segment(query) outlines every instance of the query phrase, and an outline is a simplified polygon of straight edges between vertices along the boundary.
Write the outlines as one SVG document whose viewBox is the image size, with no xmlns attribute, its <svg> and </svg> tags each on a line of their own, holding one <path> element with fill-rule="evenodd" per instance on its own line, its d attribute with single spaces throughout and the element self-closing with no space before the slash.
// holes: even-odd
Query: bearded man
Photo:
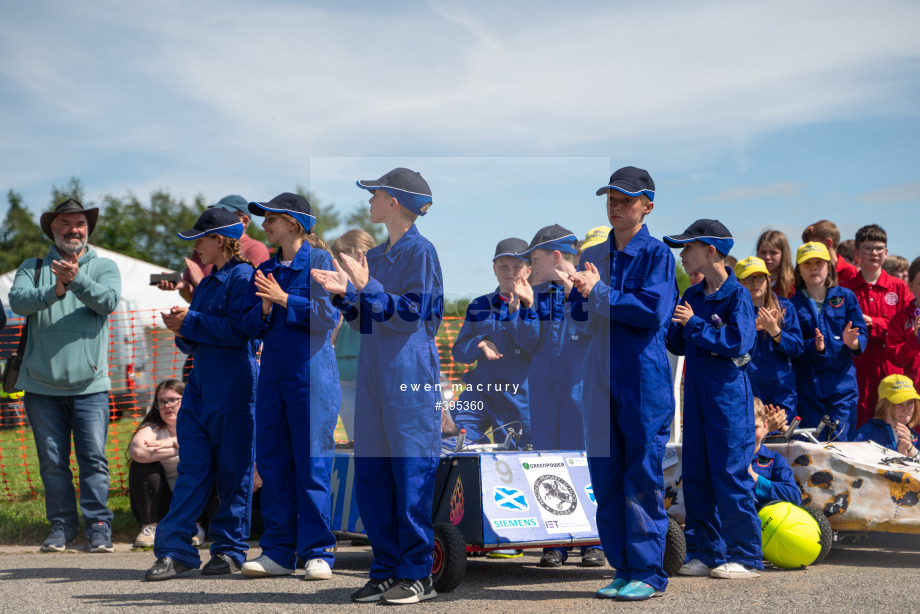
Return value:
<svg viewBox="0 0 920 614">
<path fill-rule="evenodd" d="M 71 435 L 79 469 L 80 505 L 85 526 L 87 549 L 91 552 L 114 552 L 111 537 L 112 512 L 106 507 L 110 481 L 105 450 L 109 416 L 108 319 L 120 300 L 122 278 L 114 261 L 99 256 L 87 243 L 98 218 L 98 208 L 86 209 L 77 199 L 68 199 L 41 216 L 41 228 L 54 243 L 44 258 L 28 258 L 18 269 L 9 296 L 11 310 L 27 318 L 27 341 L 17 387 L 25 392 L 23 402 L 34 435 L 45 493 L 46 515 L 52 530 L 41 550 L 61 553 L 76 538 L 79 525 L 75 492 L 70 465 Z"/>
</svg>

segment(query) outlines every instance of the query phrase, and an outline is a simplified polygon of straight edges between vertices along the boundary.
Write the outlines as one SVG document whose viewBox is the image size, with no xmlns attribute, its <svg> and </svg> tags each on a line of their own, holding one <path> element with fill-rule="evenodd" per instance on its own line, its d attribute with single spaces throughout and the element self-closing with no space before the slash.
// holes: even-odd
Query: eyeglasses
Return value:
<svg viewBox="0 0 920 614">
<path fill-rule="evenodd" d="M 181 397 L 175 397 L 177 398 L 162 399 L 158 401 L 158 405 L 168 406 L 178 405 L 181 401 Z"/>
<path fill-rule="evenodd" d="M 866 253 L 880 253 L 884 252 L 888 247 L 884 245 L 877 245 L 873 246 L 867 245 L 861 245 L 859 249 Z"/>
</svg>

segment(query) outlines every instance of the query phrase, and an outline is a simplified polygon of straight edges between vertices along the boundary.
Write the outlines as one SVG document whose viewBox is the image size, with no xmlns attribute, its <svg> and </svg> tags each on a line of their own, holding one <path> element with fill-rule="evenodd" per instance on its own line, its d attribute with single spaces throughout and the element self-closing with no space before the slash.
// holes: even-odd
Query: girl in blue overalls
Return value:
<svg viewBox="0 0 920 614">
<path fill-rule="evenodd" d="M 737 279 L 750 293 L 755 312 L 757 333 L 756 340 L 747 369 L 753 394 L 765 404 L 782 408 L 786 413 L 787 420 L 791 421 L 797 414 L 795 373 L 791 362 L 803 353 L 803 339 L 797 316 L 788 299 L 777 296 L 770 288 L 770 274 L 764 261 L 756 257 L 748 257 L 738 262 L 734 268 Z"/>
<path fill-rule="evenodd" d="M 146 573 L 146 580 L 163 580 L 200 566 L 199 552 L 191 543 L 197 532 L 196 523 L 211 495 L 211 484 L 215 482 L 220 506 L 209 527 L 212 557 L 201 572 L 207 575 L 227 574 L 240 569 L 248 549 L 253 465 L 253 415 L 258 367 L 255 357 L 258 343 L 250 339 L 240 328 L 247 290 L 255 269 L 239 253 L 239 241 L 244 227 L 235 214 L 221 208 L 209 208 L 201 215 L 192 229 L 179 233 L 180 239 L 195 240 L 195 248 L 204 264 L 213 264 L 216 268 L 198 285 L 189 308 L 174 307 L 162 316 L 167 327 L 176 334 L 176 344 L 180 351 L 193 355 L 194 363 L 183 396 L 177 424 L 177 431 L 181 457 L 169 512 L 157 528 L 154 546 L 157 562 Z"/>
<path fill-rule="evenodd" d="M 791 300 L 803 331 L 804 353 L 794 361 L 798 396 L 798 415 L 802 420 L 801 427 L 817 427 L 824 415 L 839 421 L 837 438 L 845 442 L 855 431 L 856 410 L 858 391 L 853 356 L 859 354 L 865 349 L 867 341 L 866 325 L 856 297 L 850 290 L 837 286 L 835 268 L 829 265 L 830 257 L 827 248 L 822 243 L 810 242 L 797 249 L 795 275 L 796 291 Z"/>
<path fill-rule="evenodd" d="M 263 225 L 268 241 L 280 245 L 275 257 L 261 264 L 254 277 L 251 290 L 257 301 L 244 317 L 243 328 L 249 335 L 263 340 L 260 377 L 258 382 L 256 434 L 257 468 L 263 480 L 261 506 L 265 529 L 260 541 L 263 555 L 243 565 L 242 574 L 252 578 L 292 574 L 299 558 L 305 563 L 305 580 L 330 579 L 336 540 L 329 525 L 331 512 L 330 483 L 334 444 L 333 436 L 340 400 L 338 372 L 330 338 L 338 320 L 338 312 L 331 304 L 328 293 L 310 276 L 311 269 L 333 270 L 331 253 L 311 246 L 308 237 L 315 222 L 309 202 L 298 194 L 284 193 L 265 203 L 249 203 L 251 214 L 266 217 Z"/>
</svg>

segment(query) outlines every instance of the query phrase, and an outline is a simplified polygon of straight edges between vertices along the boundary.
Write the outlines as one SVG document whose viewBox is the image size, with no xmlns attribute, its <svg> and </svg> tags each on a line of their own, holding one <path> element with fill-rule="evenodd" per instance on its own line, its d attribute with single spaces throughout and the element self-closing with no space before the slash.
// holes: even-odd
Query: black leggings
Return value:
<svg viewBox="0 0 920 614">
<path fill-rule="evenodd" d="M 129 467 L 129 489 L 130 505 L 132 513 L 143 525 L 159 523 L 166 515 L 169 509 L 172 498 L 172 493 L 163 467 L 160 462 L 143 463 L 132 461 Z M 210 499 L 198 521 L 206 527 L 219 508 L 219 501 L 216 495 L 216 486 L 212 485 Z"/>
<path fill-rule="evenodd" d="M 160 462 L 141 463 L 134 461 L 129 465 L 129 489 L 130 503 L 132 514 L 144 525 L 157 523 L 163 519 L 169 510 L 172 494 L 163 466 Z"/>
</svg>

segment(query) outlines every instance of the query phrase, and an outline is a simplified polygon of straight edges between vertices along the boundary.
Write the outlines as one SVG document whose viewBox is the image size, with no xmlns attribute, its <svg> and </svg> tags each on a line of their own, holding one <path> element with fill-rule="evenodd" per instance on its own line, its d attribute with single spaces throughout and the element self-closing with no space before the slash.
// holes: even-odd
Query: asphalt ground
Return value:
<svg viewBox="0 0 920 614">
<path fill-rule="evenodd" d="M 503 560 L 470 557 L 463 583 L 454 591 L 422 604 L 400 606 L 415 612 L 533 612 L 630 611 L 730 613 L 779 613 L 920 612 L 920 542 L 913 536 L 886 536 L 871 538 L 858 546 L 835 544 L 824 563 L 797 571 L 769 569 L 758 580 L 723 580 L 679 577 L 672 580 L 665 595 L 645 602 L 627 603 L 596 599 L 593 593 L 613 579 L 610 568 L 582 568 L 575 553 L 561 569 L 539 568 L 539 550 L 528 550 L 523 558 Z M 128 544 L 117 544 L 115 554 L 92 554 L 76 551 L 49 554 L 37 552 L 34 547 L 0 546 L 0 612 L 119 612 L 238 612 L 243 613 L 358 612 L 386 606 L 351 603 L 348 594 L 363 585 L 372 556 L 369 547 L 340 546 L 332 581 L 304 582 L 301 572 L 294 576 L 251 580 L 238 574 L 206 578 L 196 571 L 165 582 L 143 582 L 144 571 L 155 561 L 151 551 L 132 551 Z M 250 551 L 250 559 L 259 553 L 257 546 Z"/>
</svg>

